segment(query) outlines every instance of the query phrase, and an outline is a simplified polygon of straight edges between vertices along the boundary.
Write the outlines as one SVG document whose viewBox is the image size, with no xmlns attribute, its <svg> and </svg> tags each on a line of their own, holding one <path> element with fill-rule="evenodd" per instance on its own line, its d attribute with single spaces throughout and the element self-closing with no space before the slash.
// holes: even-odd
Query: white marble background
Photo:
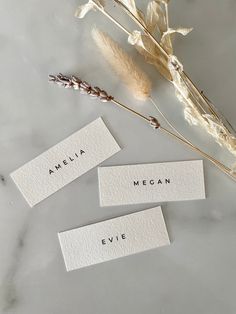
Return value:
<svg viewBox="0 0 236 314">
<path fill-rule="evenodd" d="M 90 37 L 90 31 L 93 24 L 108 30 L 125 45 L 126 38 L 112 25 L 94 12 L 81 21 L 74 18 L 74 12 L 80 0 L 43 1 L 37 0 L 0 0 L 0 152 L 0 313 L 23 314 L 144 314 L 236 314 L 235 292 L 236 288 L 236 219 L 235 184 L 211 165 L 205 161 L 207 197 L 205 201 L 164 203 L 163 210 L 172 242 L 171 246 L 72 272 L 66 273 L 57 238 L 56 232 L 143 209 L 145 205 L 108 208 L 99 208 L 98 201 L 97 169 L 91 171 L 31 210 L 9 177 L 9 173 L 67 136 L 101 115 L 123 148 L 121 152 L 104 163 L 104 165 L 195 159 L 200 157 L 179 144 L 155 132 L 141 121 L 107 104 L 100 104 L 76 93 L 49 85 L 46 79 L 49 73 L 77 74 L 87 80 L 106 88 L 119 98 L 137 106 L 146 113 L 155 113 L 149 104 L 138 105 L 126 91 L 98 53 Z M 236 0 L 172 0 L 170 7 L 172 25 L 194 26 L 195 30 L 188 38 L 176 40 L 176 53 L 184 63 L 186 69 L 194 80 L 236 126 L 235 90 L 236 72 L 235 58 L 236 50 Z M 155 91 L 163 109 L 186 133 L 189 129 L 182 118 L 181 106 L 177 101 L 170 86 L 160 78 L 153 68 L 148 66 L 147 70 L 155 81 Z M 220 151 L 202 133 L 195 129 L 192 136 L 216 155 Z M 140 62 L 141 58 L 134 52 Z"/>
</svg>

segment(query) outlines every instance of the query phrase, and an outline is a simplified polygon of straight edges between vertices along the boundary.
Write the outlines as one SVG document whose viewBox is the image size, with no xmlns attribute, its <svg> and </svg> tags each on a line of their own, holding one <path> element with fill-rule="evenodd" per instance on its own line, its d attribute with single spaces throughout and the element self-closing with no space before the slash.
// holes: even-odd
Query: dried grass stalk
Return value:
<svg viewBox="0 0 236 314">
<path fill-rule="evenodd" d="M 100 51 L 112 68 L 119 76 L 124 83 L 126 87 L 130 90 L 135 98 L 139 100 L 146 100 L 150 96 L 152 85 L 151 81 L 144 71 L 140 68 L 130 55 L 129 55 L 121 48 L 119 44 L 112 39 L 109 35 L 101 31 L 96 28 L 92 29 L 92 35 L 95 42 Z"/>
</svg>

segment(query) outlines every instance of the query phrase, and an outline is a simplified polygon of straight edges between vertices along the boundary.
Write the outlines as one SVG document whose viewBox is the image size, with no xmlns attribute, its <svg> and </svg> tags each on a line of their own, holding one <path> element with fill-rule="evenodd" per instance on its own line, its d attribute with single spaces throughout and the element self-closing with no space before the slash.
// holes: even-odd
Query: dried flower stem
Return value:
<svg viewBox="0 0 236 314">
<path fill-rule="evenodd" d="M 160 50 L 165 56 L 165 57 L 169 58 L 169 54 L 167 52 L 162 46 L 149 31 L 140 21 L 128 8 L 127 6 L 120 1 L 118 0 L 114 0 L 114 2 L 115 2 L 124 9 L 125 12 L 132 18 L 134 22 L 136 22 L 141 29 L 148 35 L 155 45 L 157 45 Z"/>
<path fill-rule="evenodd" d="M 182 138 L 187 142 L 191 143 L 190 141 L 186 139 L 186 137 L 177 130 L 169 120 L 160 109 L 156 102 L 155 102 L 151 96 L 149 98 L 151 102 L 155 108 L 161 116 L 166 123 L 172 130 L 178 134 L 178 136 Z"/>
<path fill-rule="evenodd" d="M 92 2 L 97 9 L 109 19 L 116 25 L 121 29 L 128 35 L 130 35 L 130 32 L 121 24 L 113 17 L 103 8 L 102 9 L 99 5 L 98 6 L 96 2 L 92 0 L 91 2 Z"/>
<path fill-rule="evenodd" d="M 173 137 L 177 140 L 181 142 L 189 147 L 195 151 L 201 154 L 201 155 L 209 160 L 222 171 L 227 173 L 233 180 L 236 180 L 235 175 L 234 177 L 231 173 L 231 169 L 230 169 L 212 157 L 201 150 L 197 147 L 192 144 L 186 137 L 177 130 L 162 112 L 157 105 L 154 100 L 150 97 L 150 101 L 151 101 L 158 112 L 173 131 L 177 133 L 176 134 L 168 130 L 160 125 L 160 129 L 169 135 Z"/>
<path fill-rule="evenodd" d="M 236 176 L 232 173 L 230 169 L 214 158 L 198 148 L 193 145 L 187 140 L 184 139 L 180 133 L 180 137 L 171 131 L 161 126 L 157 119 L 153 117 L 147 117 L 116 100 L 105 91 L 97 87 L 93 87 L 88 83 L 74 76 L 69 77 L 61 74 L 55 76 L 50 74 L 49 81 L 54 83 L 65 88 L 70 88 L 75 90 L 79 90 L 82 94 L 86 94 L 95 99 L 98 99 L 103 102 L 111 102 L 116 105 L 142 119 L 149 123 L 153 128 L 161 131 L 175 139 L 184 144 L 208 160 L 212 163 L 218 168 L 236 182 Z"/>
<path fill-rule="evenodd" d="M 133 114 L 134 114 L 140 118 L 146 121 L 146 122 L 150 122 L 150 119 L 147 117 L 138 112 L 127 106 L 114 99 L 112 99 L 111 102 L 112 102 L 118 106 Z"/>
<path fill-rule="evenodd" d="M 166 21 L 167 29 L 169 29 L 169 16 L 168 7 L 168 3 L 165 3 L 165 15 Z"/>
<path fill-rule="evenodd" d="M 182 138 L 178 136 L 172 132 L 160 126 L 160 130 L 164 131 L 167 134 L 186 145 L 193 150 L 198 153 L 211 162 L 218 168 L 226 174 L 233 180 L 236 182 L 236 176 L 232 173 L 231 169 L 227 167 L 220 162 L 209 155 L 203 151 L 198 148 L 194 146 L 189 142 L 187 140 L 187 142 Z"/>
</svg>

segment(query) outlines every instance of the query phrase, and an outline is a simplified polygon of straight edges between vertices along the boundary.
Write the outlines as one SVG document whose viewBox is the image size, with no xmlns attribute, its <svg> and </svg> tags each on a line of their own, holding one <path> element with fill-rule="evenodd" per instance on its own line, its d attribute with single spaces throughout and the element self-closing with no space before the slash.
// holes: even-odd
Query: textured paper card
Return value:
<svg viewBox="0 0 236 314">
<path fill-rule="evenodd" d="M 147 203 L 169 201 L 178 201 L 200 199 L 205 199 L 205 191 L 203 165 L 201 160 L 195 161 L 171 162 L 165 163 L 130 165 L 111 167 L 102 167 L 98 168 L 99 180 L 100 206 L 112 206 L 129 204 Z"/>
<path fill-rule="evenodd" d="M 102 162 L 116 153 L 121 149 L 109 131 L 101 118 L 99 118 L 94 121 L 56 145 L 23 166 L 11 174 L 11 176 L 28 203 L 32 207 L 49 196 Z"/>
<path fill-rule="evenodd" d="M 150 209 L 120 217 L 60 233 L 58 235 L 67 271 L 69 271 L 118 258 L 170 244 L 168 235 L 161 209 L 160 207 Z"/>
</svg>

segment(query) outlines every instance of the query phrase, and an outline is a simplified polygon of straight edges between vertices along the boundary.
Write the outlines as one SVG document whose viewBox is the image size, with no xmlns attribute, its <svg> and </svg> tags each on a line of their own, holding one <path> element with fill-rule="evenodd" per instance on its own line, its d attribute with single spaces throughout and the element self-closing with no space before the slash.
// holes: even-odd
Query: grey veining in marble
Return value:
<svg viewBox="0 0 236 314">
<path fill-rule="evenodd" d="M 91 27 L 95 24 L 112 33 L 141 63 L 143 59 L 125 43 L 126 38 L 118 29 L 95 11 L 81 21 L 74 18 L 74 11 L 81 0 L 42 1 L 38 0 L 0 0 L 0 152 L 0 313 L 21 314 L 168 314 L 236 314 L 235 292 L 236 288 L 236 219 L 235 184 L 206 161 L 204 162 L 207 194 L 207 199 L 200 201 L 165 203 L 161 204 L 172 243 L 170 246 L 72 272 L 66 273 L 57 237 L 57 232 L 151 207 L 147 205 L 99 208 L 97 173 L 94 169 L 61 190 L 31 210 L 9 177 L 11 172 L 99 116 L 102 117 L 124 150 L 102 164 L 107 165 L 195 159 L 199 156 L 164 136 L 155 132 L 146 124 L 112 106 L 95 102 L 70 90 L 66 90 L 47 84 L 47 74 L 60 72 L 79 75 L 92 83 L 101 85 L 121 100 L 140 108 L 141 112 L 156 114 L 150 104 L 139 104 L 135 102 L 106 64 L 95 48 L 90 36 Z M 235 54 L 236 50 L 236 0 L 172 0 L 170 7 L 172 25 L 194 26 L 194 31 L 186 38 L 177 38 L 175 43 L 176 53 L 184 63 L 186 70 L 197 84 L 229 119 L 236 126 L 235 88 L 236 76 Z M 176 99 L 172 89 L 156 72 L 152 67 L 144 65 L 153 79 L 155 91 L 163 111 L 186 133 L 191 130 L 193 139 L 200 145 L 207 147 L 210 153 L 222 157 L 219 148 L 197 128 L 190 129 L 183 120 L 181 106 Z M 227 161 L 233 162 L 232 158 L 226 154 Z"/>
</svg>

